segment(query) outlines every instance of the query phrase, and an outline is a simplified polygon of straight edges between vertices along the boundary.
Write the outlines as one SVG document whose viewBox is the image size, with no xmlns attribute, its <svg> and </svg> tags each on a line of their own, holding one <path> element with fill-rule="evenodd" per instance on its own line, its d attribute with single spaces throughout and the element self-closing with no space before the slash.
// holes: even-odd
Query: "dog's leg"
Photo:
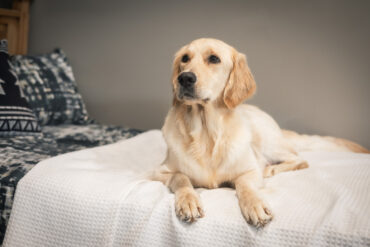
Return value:
<svg viewBox="0 0 370 247">
<path fill-rule="evenodd" d="M 251 170 L 238 177 L 234 182 L 237 196 L 239 200 L 239 204 L 242 212 L 247 222 L 257 227 L 261 227 L 271 221 L 273 217 L 271 212 L 260 197 L 258 195 L 258 188 L 262 181 L 262 175 L 256 170 Z"/>
<path fill-rule="evenodd" d="M 272 165 L 269 165 L 265 167 L 263 176 L 266 178 L 271 177 L 279 173 L 284 172 L 297 170 L 302 169 L 310 167 L 309 166 L 307 162 L 302 160 L 292 160 L 290 161 L 285 161 L 281 163 Z"/>
<path fill-rule="evenodd" d="M 178 217 L 183 221 L 192 222 L 204 216 L 204 214 L 199 196 L 194 189 L 189 178 L 185 175 L 181 173 L 174 173 L 168 182 L 168 186 L 175 195 L 175 210 Z"/>
<path fill-rule="evenodd" d="M 309 167 L 308 163 L 296 154 L 295 152 L 283 150 L 283 151 L 278 152 L 276 153 L 276 157 L 274 159 L 278 161 L 282 161 L 275 164 L 266 166 L 264 170 L 263 177 L 265 178 L 273 176 L 279 173 L 284 172 L 302 169 L 307 168 Z"/>
<path fill-rule="evenodd" d="M 175 211 L 177 216 L 183 221 L 192 222 L 204 216 L 204 213 L 199 196 L 194 189 L 189 178 L 185 175 L 181 173 L 177 172 L 173 172 L 164 164 L 163 164 L 154 171 L 154 173 L 149 176 L 149 179 L 157 181 L 160 181 L 168 187 L 175 195 Z"/>
</svg>

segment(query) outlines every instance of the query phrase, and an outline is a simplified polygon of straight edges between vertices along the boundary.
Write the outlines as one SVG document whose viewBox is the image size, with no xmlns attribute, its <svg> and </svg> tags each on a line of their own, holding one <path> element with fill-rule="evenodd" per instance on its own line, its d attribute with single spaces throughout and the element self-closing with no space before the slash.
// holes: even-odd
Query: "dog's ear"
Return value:
<svg viewBox="0 0 370 247">
<path fill-rule="evenodd" d="M 171 79 L 174 87 L 175 85 L 176 87 L 177 78 L 180 72 L 180 64 L 181 60 L 180 51 L 176 53 L 173 61 L 172 71 L 172 75 Z"/>
<path fill-rule="evenodd" d="M 223 98 L 224 102 L 229 109 L 233 108 L 240 104 L 245 100 L 250 97 L 255 93 L 256 89 L 256 84 L 253 76 L 247 64 L 246 56 L 243 54 L 236 52 L 238 51 L 233 51 L 233 67 L 231 73 L 230 71 L 229 79 L 225 87 L 224 92 Z"/>
<path fill-rule="evenodd" d="M 178 101 L 178 100 L 175 94 L 177 85 L 177 79 L 180 72 L 181 52 L 183 48 L 182 48 L 175 54 L 172 69 L 172 75 L 171 80 L 173 92 L 173 105 L 175 105 Z"/>
</svg>

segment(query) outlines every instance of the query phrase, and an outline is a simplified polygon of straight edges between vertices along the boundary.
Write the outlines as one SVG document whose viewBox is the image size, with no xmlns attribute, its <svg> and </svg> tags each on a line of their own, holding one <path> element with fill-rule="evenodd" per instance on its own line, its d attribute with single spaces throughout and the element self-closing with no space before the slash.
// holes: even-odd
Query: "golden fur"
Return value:
<svg viewBox="0 0 370 247">
<path fill-rule="evenodd" d="M 255 107 L 250 105 L 240 104 L 245 100 L 253 95 L 256 90 L 256 83 L 248 66 L 245 55 L 238 52 L 233 48 L 221 41 L 213 39 L 198 39 L 183 47 L 176 53 L 173 65 L 172 83 L 173 87 L 173 104 L 167 116 L 162 130 L 168 146 L 167 158 L 159 169 L 154 173 L 154 179 L 161 181 L 168 186 L 175 195 L 175 205 L 176 213 L 181 220 L 191 222 L 204 216 L 200 199 L 193 187 L 216 188 L 225 183 L 229 183 L 235 188 L 241 210 L 247 221 L 257 227 L 263 226 L 273 218 L 271 211 L 260 196 L 259 189 L 262 183 L 263 177 L 269 177 L 281 172 L 307 168 L 308 163 L 298 156 L 299 147 L 308 147 L 304 142 L 312 137 L 298 135 L 294 132 L 282 131 L 274 120 L 267 114 Z M 356 144 L 339 139 L 329 140 L 318 139 L 320 145 L 330 150 L 355 151 L 363 151 L 367 150 Z M 181 87 L 178 81 L 178 76 L 185 72 L 191 72 L 195 74 L 197 79 L 194 85 L 194 96 L 190 98 L 185 98 L 180 95 Z M 213 54 L 220 58 L 220 63 L 210 63 L 209 58 Z M 189 59 L 182 59 L 185 54 Z"/>
</svg>

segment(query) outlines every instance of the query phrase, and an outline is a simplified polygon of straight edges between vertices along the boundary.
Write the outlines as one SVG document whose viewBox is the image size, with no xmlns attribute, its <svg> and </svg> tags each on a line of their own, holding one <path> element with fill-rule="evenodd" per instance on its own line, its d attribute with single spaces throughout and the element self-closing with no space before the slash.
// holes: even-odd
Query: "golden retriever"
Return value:
<svg viewBox="0 0 370 247">
<path fill-rule="evenodd" d="M 267 114 L 253 105 L 240 104 L 256 92 L 256 83 L 247 64 L 246 56 L 220 40 L 204 38 L 194 41 L 183 47 L 176 53 L 173 65 L 172 85 L 173 89 L 173 105 L 167 116 L 162 131 L 168 147 L 167 158 L 154 175 L 154 179 L 161 181 L 175 194 L 175 210 L 178 217 L 183 221 L 192 222 L 204 215 L 200 198 L 193 187 L 217 188 L 221 185 L 227 183 L 235 188 L 241 210 L 247 222 L 257 227 L 263 226 L 273 218 L 273 214 L 259 194 L 259 189 L 262 185 L 263 177 L 268 177 L 284 171 L 296 170 L 309 167 L 307 162 L 297 155 L 297 151 L 318 149 L 325 150 L 335 150 L 361 152 L 369 151 L 355 143 L 346 140 L 329 137 L 307 136 L 299 135 L 294 132 L 281 130 L 276 122 Z"/>
</svg>

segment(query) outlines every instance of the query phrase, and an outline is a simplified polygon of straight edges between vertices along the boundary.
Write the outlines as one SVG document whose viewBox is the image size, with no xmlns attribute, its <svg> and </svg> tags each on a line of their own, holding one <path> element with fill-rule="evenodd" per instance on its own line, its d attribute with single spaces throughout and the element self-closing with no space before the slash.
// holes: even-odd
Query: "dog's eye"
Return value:
<svg viewBox="0 0 370 247">
<path fill-rule="evenodd" d="M 208 59 L 209 62 L 215 64 L 222 62 L 221 61 L 219 57 L 215 55 L 210 55 Z"/>
<path fill-rule="evenodd" d="M 184 64 L 185 63 L 189 61 L 189 57 L 186 53 L 185 56 L 184 54 L 181 60 Z"/>
</svg>

